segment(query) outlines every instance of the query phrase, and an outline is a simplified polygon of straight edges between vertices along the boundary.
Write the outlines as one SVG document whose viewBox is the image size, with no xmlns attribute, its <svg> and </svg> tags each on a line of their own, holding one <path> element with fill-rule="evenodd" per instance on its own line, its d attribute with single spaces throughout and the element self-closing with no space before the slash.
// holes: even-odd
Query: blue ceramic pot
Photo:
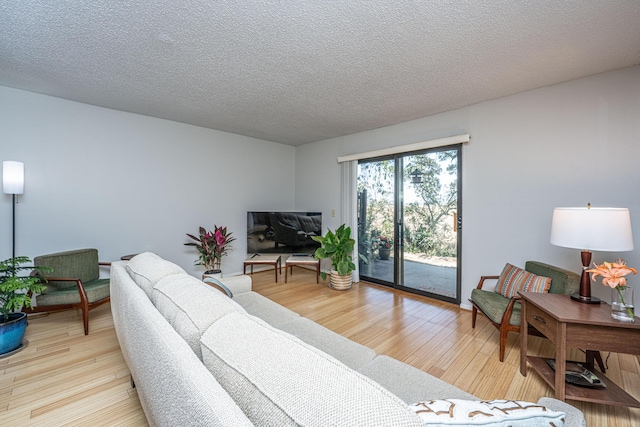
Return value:
<svg viewBox="0 0 640 427">
<path fill-rule="evenodd" d="M 25 332 L 27 324 L 27 315 L 23 311 L 18 313 L 13 313 L 9 315 L 9 320 L 5 322 L 3 317 L 0 315 L 0 354 L 2 354 L 15 350 L 21 345 Z"/>
</svg>

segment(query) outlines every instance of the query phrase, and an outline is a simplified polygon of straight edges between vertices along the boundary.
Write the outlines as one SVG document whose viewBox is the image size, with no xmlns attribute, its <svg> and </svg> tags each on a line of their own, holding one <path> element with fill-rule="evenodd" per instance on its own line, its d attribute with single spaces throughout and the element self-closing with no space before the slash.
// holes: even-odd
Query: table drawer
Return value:
<svg viewBox="0 0 640 427">
<path fill-rule="evenodd" d="M 545 312 L 532 304 L 527 304 L 526 309 L 526 318 L 528 324 L 532 326 L 553 342 L 556 342 L 557 322 L 558 321 Z"/>
</svg>

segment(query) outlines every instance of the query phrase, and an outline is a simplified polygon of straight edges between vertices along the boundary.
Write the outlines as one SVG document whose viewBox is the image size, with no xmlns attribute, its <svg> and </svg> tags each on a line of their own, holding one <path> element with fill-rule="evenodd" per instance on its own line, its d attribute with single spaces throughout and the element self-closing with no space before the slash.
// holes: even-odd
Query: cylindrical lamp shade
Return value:
<svg viewBox="0 0 640 427">
<path fill-rule="evenodd" d="M 24 163 L 16 161 L 3 161 L 3 192 L 6 194 L 24 194 Z"/>
<path fill-rule="evenodd" d="M 553 214 L 550 241 L 552 245 L 583 250 L 603 251 L 607 252 L 630 251 L 634 249 L 629 209 L 625 208 L 595 207 L 571 207 L 569 208 L 555 208 Z"/>
</svg>

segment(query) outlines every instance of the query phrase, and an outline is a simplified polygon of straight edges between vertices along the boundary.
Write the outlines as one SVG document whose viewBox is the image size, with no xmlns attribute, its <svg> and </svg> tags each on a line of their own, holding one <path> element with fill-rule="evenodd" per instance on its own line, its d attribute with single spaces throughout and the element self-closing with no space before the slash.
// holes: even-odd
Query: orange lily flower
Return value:
<svg viewBox="0 0 640 427">
<path fill-rule="evenodd" d="M 602 276 L 602 281 L 603 285 L 615 288 L 618 286 L 626 286 L 627 279 L 623 277 L 631 273 L 637 274 L 637 269 L 630 267 L 628 267 L 624 261 L 620 259 L 613 263 L 605 262 L 599 266 L 594 263 L 594 268 L 586 271 L 592 274 L 592 279 L 595 281 L 596 276 Z"/>
</svg>

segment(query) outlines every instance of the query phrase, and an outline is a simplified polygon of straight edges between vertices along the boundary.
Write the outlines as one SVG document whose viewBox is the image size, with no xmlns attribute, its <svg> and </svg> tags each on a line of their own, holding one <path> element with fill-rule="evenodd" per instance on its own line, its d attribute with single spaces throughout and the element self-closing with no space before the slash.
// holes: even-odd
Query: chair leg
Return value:
<svg viewBox="0 0 640 427">
<path fill-rule="evenodd" d="M 84 327 L 84 334 L 87 335 L 88 335 L 89 329 L 89 312 L 88 307 L 84 307 L 82 308 L 82 312 Z"/>
<path fill-rule="evenodd" d="M 478 309 L 474 306 L 472 306 L 472 328 L 475 328 L 476 324 L 477 314 Z"/>
<path fill-rule="evenodd" d="M 504 360 L 506 346 L 507 336 L 508 331 L 506 329 L 500 328 L 500 346 L 499 353 L 500 351 L 499 358 L 500 362 L 503 362 Z"/>
</svg>

